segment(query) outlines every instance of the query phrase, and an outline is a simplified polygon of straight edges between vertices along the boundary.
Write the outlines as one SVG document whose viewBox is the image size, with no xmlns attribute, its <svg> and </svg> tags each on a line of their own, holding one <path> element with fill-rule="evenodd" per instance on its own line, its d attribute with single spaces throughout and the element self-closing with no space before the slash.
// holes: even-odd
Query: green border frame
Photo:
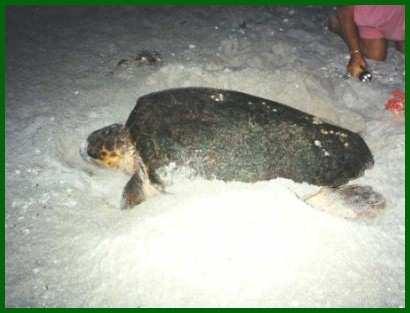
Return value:
<svg viewBox="0 0 410 313">
<path fill-rule="evenodd" d="M 5 134 L 5 100 L 6 102 L 5 93 L 5 39 L 0 42 L 0 51 L 1 55 L 0 60 L 0 93 L 2 101 L 0 102 L 1 108 L 1 128 L 2 140 L 0 140 L 0 156 L 3 167 L 1 173 L 2 177 L 1 184 L 1 201 L 4 205 L 4 211 L 1 215 L 2 221 L 2 225 L 5 225 L 5 213 L 6 209 L 5 196 L 5 173 L 6 169 L 5 160 L 5 143 L 6 139 Z M 2 287 L 1 300 L 4 308 L 5 304 L 5 241 L 5 227 L 3 227 L 0 232 L 3 236 L 3 249 L 1 249 L 1 255 L 2 265 L 4 269 L 1 273 L 2 280 L 3 282 Z M 3 34 L 3 38 L 5 38 L 5 10 L 3 5 L 1 5 L 0 12 L 0 24 L 1 34 Z"/>
<path fill-rule="evenodd" d="M 406 0 L 364 0 L 360 1 L 354 0 L 290 0 L 283 0 L 116 0 L 39 0 L 4 0 L 3 6 L 16 5 L 31 5 L 35 6 L 40 5 L 57 6 L 68 5 L 66 6 L 77 5 L 113 5 L 117 6 L 122 5 L 282 5 L 286 6 L 299 5 L 323 5 L 328 6 L 335 5 L 358 4 L 373 4 L 377 5 L 388 4 L 406 4 Z"/>
<path fill-rule="evenodd" d="M 3 39 L 0 44 L 0 50 L 1 54 L 0 61 L 0 94 L 2 98 L 1 107 L 2 113 L 0 118 L 2 139 L 0 142 L 1 160 L 4 165 L 2 173 L 1 200 L 5 207 L 5 183 L 6 179 L 5 148 L 6 137 L 5 132 L 5 103 L 6 99 L 5 95 L 5 64 L 6 60 L 5 49 L 6 41 L 5 37 L 6 33 L 6 11 L 8 6 L 67 6 L 92 5 L 96 6 L 101 5 L 196 5 L 280 5 L 288 6 L 292 5 L 320 5 L 331 6 L 351 4 L 373 4 L 377 5 L 388 4 L 406 5 L 406 29 L 409 30 L 409 20 L 410 2 L 402 0 L 364 0 L 360 1 L 346 0 L 311 0 L 309 1 L 303 0 L 203 0 L 97 0 L 6 0 L 0 2 L 0 29 Z M 0 294 L 1 307 L 5 309 L 5 227 L 0 230 L 3 240 L 3 249 L 1 249 L 1 259 L 4 270 L 0 275 L 3 282 L 1 296 Z M 376 310 L 403 311 L 407 306 L 407 300 L 405 296 L 405 308 L 371 309 L 353 309 L 354 310 Z M 405 136 L 405 163 L 408 164 L 407 159 L 408 136 Z M 409 31 L 406 31 L 406 51 L 409 51 Z M 408 171 L 405 169 L 405 189 L 407 194 Z M 405 289 L 407 292 L 407 266 L 405 269 Z M 1 214 L 2 224 L 5 225 L 5 211 Z M 43 311 L 44 309 L 36 308 L 38 309 L 6 309 L 9 310 L 39 310 Z M 405 133 L 408 133 L 409 123 L 405 122 Z M 406 57 L 405 64 L 405 68 L 408 68 L 409 61 Z M 408 219 L 406 216 L 405 221 L 405 227 L 408 228 Z M 162 309 L 143 309 L 147 311 L 157 311 Z M 228 310 L 256 310 L 254 309 L 225 309 Z M 405 76 L 406 86 L 408 85 L 408 75 Z M 187 309 L 191 311 L 197 311 L 205 309 Z M 352 309 L 337 309 L 340 312 Z M 410 116 L 406 111 L 405 115 L 406 119 Z M 118 309 L 98 309 L 101 310 L 120 310 Z M 183 309 L 168 309 L 171 311 L 181 310 Z M 279 311 L 289 310 L 287 309 L 275 309 Z M 316 310 L 318 309 L 301 309 L 303 310 Z M 263 311 L 271 309 L 257 309 Z M 407 213 L 407 200 L 405 206 Z M 90 310 L 88 309 L 75 309 L 78 310 Z M 406 248 L 406 260 L 408 259 Z M 71 310 L 69 309 L 57 309 L 60 310 Z M 336 309 L 326 309 L 327 311 Z M 407 240 L 405 240 L 406 245 L 407 247 Z M 223 309 L 215 309 L 218 311 Z"/>
</svg>

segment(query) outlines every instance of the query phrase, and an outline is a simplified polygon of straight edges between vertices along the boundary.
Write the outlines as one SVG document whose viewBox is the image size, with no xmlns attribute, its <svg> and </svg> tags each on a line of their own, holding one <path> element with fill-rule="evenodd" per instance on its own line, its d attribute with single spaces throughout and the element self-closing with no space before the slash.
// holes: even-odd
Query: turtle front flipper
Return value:
<svg viewBox="0 0 410 313">
<path fill-rule="evenodd" d="M 340 187 L 334 188 L 325 187 L 315 194 L 304 199 L 306 203 L 314 207 L 330 213 L 330 214 L 353 220 L 369 220 L 378 216 L 385 207 L 385 199 L 381 194 L 373 190 L 373 188 L 369 186 L 355 185 L 345 185 Z"/>
<path fill-rule="evenodd" d="M 123 191 L 121 203 L 120 208 L 123 209 L 129 209 L 141 203 L 151 196 L 158 194 L 158 190 L 153 186 L 151 184 L 147 174 L 144 168 L 139 168 L 127 183 Z"/>
</svg>

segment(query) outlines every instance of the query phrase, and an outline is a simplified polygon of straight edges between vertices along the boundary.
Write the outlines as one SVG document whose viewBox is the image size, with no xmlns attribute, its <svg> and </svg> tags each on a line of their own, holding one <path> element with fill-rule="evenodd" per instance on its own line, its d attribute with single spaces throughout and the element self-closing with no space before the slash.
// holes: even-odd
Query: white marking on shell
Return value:
<svg viewBox="0 0 410 313">
<path fill-rule="evenodd" d="M 322 150 L 325 156 L 330 156 L 330 153 L 326 150 L 324 149 Z"/>
<path fill-rule="evenodd" d="M 315 146 L 320 147 L 322 146 L 320 141 L 319 140 L 315 140 L 314 142 Z"/>
<path fill-rule="evenodd" d="M 214 94 L 210 96 L 211 99 L 217 102 L 221 102 L 224 101 L 224 95 L 221 93 L 217 94 Z"/>
<path fill-rule="evenodd" d="M 344 147 L 347 147 L 345 148 L 349 147 L 349 143 L 347 142 L 345 142 L 344 145 Z"/>
</svg>

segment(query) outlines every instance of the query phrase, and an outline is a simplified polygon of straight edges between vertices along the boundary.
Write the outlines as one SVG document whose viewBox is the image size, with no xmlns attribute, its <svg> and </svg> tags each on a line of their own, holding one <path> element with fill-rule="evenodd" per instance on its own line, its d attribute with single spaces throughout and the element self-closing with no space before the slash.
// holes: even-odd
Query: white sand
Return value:
<svg viewBox="0 0 410 313">
<path fill-rule="evenodd" d="M 198 307 L 400 307 L 404 306 L 404 118 L 384 110 L 384 104 L 392 90 L 404 87 L 404 57 L 391 47 L 386 63 L 369 62 L 375 78 L 369 85 L 342 78 L 347 60 L 347 51 L 341 39 L 325 30 L 326 15 L 332 8 L 237 7 L 151 8 L 134 7 L 110 8 L 11 8 L 7 9 L 6 206 L 6 307 Z M 353 222 L 332 216 L 307 206 L 291 191 L 312 188 L 281 179 L 253 184 L 189 179 L 173 173 L 169 194 L 156 197 L 129 211 L 119 211 L 120 194 L 129 177 L 84 164 L 77 149 L 91 131 L 115 122 L 124 122 L 139 96 L 157 90 L 182 86 L 209 86 L 239 90 L 291 105 L 361 133 L 373 152 L 376 165 L 356 182 L 370 185 L 385 196 L 387 203 L 385 213 L 369 224 Z M 130 66 L 115 70 L 117 62 L 146 49 L 159 51 L 164 61 L 159 67 Z"/>
</svg>

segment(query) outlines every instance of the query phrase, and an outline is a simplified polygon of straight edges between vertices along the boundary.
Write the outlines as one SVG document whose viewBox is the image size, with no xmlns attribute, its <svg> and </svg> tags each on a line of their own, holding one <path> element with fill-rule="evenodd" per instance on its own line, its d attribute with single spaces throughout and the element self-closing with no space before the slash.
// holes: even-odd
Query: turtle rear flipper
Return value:
<svg viewBox="0 0 410 313">
<path fill-rule="evenodd" d="M 151 184 L 146 173 L 144 168 L 138 169 L 127 183 L 123 191 L 121 203 L 120 208 L 123 209 L 129 209 L 141 203 L 151 196 L 158 194 L 158 190 L 153 186 Z"/>
<path fill-rule="evenodd" d="M 315 194 L 304 199 L 306 203 L 314 207 L 338 216 L 348 219 L 356 220 L 357 219 L 371 219 L 380 214 L 385 207 L 385 199 L 381 194 L 373 190 L 371 186 L 351 185 L 345 185 L 337 188 L 333 188 L 325 187 Z"/>
</svg>

